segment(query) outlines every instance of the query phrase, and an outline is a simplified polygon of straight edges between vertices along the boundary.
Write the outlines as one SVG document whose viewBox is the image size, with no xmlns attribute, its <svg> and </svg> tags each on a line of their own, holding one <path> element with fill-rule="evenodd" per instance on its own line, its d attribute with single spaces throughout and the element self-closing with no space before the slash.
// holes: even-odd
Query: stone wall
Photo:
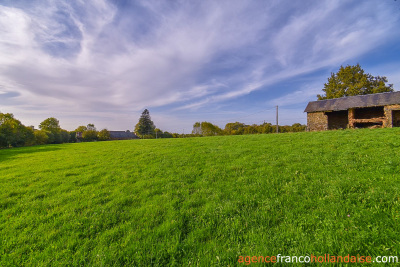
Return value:
<svg viewBox="0 0 400 267">
<path fill-rule="evenodd" d="M 384 109 L 385 116 L 387 119 L 383 126 L 384 127 L 388 127 L 390 128 L 394 126 L 399 128 L 398 124 L 400 120 L 399 116 L 400 116 L 398 111 L 400 110 L 400 105 L 388 105 L 390 106 L 385 106 Z"/>
<path fill-rule="evenodd" d="M 313 112 L 311 113 L 307 113 L 307 127 L 308 131 L 323 131 L 328 129 L 328 116 L 323 113 L 325 112 Z"/>
</svg>

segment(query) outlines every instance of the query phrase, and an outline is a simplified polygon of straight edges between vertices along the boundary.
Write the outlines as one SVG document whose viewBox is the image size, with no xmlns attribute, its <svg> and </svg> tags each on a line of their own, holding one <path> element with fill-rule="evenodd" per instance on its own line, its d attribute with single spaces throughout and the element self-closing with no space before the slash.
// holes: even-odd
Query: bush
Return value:
<svg viewBox="0 0 400 267">
<path fill-rule="evenodd" d="M 97 131 L 95 130 L 87 130 L 82 133 L 82 136 L 83 140 L 88 142 L 89 141 L 96 141 L 97 139 Z"/>
<path fill-rule="evenodd" d="M 42 130 L 38 130 L 34 132 L 35 142 L 35 144 L 40 145 L 47 144 L 49 139 L 49 138 L 46 132 Z"/>
<path fill-rule="evenodd" d="M 64 143 L 68 143 L 70 139 L 70 135 L 68 131 L 62 129 L 60 133 L 61 138 L 61 142 Z"/>
<path fill-rule="evenodd" d="M 104 141 L 109 140 L 111 139 L 109 131 L 106 129 L 102 129 L 104 130 L 99 131 L 97 136 L 99 141 Z"/>
</svg>

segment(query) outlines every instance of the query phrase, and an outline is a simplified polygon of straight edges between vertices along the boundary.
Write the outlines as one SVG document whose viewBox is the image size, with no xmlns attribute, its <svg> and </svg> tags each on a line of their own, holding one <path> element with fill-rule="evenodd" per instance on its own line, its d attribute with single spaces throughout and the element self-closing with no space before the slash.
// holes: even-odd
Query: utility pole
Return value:
<svg viewBox="0 0 400 267">
<path fill-rule="evenodd" d="M 279 133 L 278 116 L 278 104 L 276 107 L 276 133 Z"/>
</svg>

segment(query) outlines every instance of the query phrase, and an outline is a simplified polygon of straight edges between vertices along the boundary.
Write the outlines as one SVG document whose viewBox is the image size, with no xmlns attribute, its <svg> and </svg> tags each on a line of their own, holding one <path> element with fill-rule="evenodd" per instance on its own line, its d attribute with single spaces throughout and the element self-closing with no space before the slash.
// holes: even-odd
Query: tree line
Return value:
<svg viewBox="0 0 400 267">
<path fill-rule="evenodd" d="M 57 119 L 53 117 L 45 119 L 39 126 L 39 130 L 35 130 L 33 126 L 26 126 L 24 125 L 10 113 L 0 113 L 0 148 L 4 148 L 26 146 L 49 144 L 71 143 L 78 142 L 101 141 L 110 140 L 110 134 L 107 129 L 97 130 L 93 124 L 89 124 L 86 126 L 80 126 L 72 132 L 61 128 Z"/>
<path fill-rule="evenodd" d="M 156 127 L 154 123 L 151 119 L 149 111 L 145 109 L 135 127 L 135 133 L 139 135 L 142 139 L 163 138 L 172 138 L 195 137 L 207 136 L 228 135 L 262 134 L 276 133 L 276 126 L 269 123 L 247 125 L 239 122 L 227 123 L 223 129 L 209 122 L 196 122 L 193 126 L 192 134 L 183 134 L 164 132 Z M 278 126 L 278 133 L 295 132 L 302 132 L 306 130 L 306 126 L 299 123 L 296 123 L 290 126 Z"/>
<path fill-rule="evenodd" d="M 97 130 L 93 123 L 86 126 L 79 126 L 73 131 L 68 131 L 60 127 L 59 120 L 53 117 L 48 118 L 41 122 L 38 130 L 33 127 L 24 125 L 10 113 L 0 113 L 0 148 L 4 148 L 26 146 L 50 144 L 72 143 L 79 142 L 104 141 L 111 139 L 110 133 L 107 129 Z M 142 114 L 142 116 L 135 128 L 135 133 L 143 139 L 162 138 L 175 138 L 226 135 L 263 134 L 276 132 L 276 126 L 269 123 L 247 125 L 239 122 L 228 123 L 223 130 L 217 126 L 209 122 L 196 122 L 193 126 L 193 131 L 189 134 L 172 133 L 156 128 L 150 117 L 147 108 Z M 279 126 L 279 133 L 305 131 L 306 125 L 296 123 L 291 126 Z"/>
<path fill-rule="evenodd" d="M 258 134 L 263 134 L 276 133 L 276 125 L 272 125 L 271 123 L 265 122 L 261 124 L 257 125 L 258 124 L 247 125 L 244 123 L 239 122 L 229 123 L 226 124 L 224 129 L 222 129 L 216 125 L 209 122 L 197 122 L 193 125 L 192 136 L 205 136 L 228 135 L 235 135 Z M 297 132 L 303 132 L 306 130 L 306 126 L 299 123 L 295 123 L 291 126 L 287 125 L 278 125 L 278 133 Z"/>
</svg>

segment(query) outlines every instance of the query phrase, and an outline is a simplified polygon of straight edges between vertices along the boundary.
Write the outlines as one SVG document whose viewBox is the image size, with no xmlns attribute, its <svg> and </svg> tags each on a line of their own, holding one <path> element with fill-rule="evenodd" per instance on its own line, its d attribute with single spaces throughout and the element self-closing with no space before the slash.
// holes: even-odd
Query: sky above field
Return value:
<svg viewBox="0 0 400 267">
<path fill-rule="evenodd" d="M 165 131 L 190 133 L 195 121 L 208 121 L 224 127 L 225 123 L 239 121 L 248 124 L 267 122 L 275 123 L 275 105 L 279 106 L 279 124 L 306 123 L 306 115 L 303 111 L 308 102 L 315 100 L 331 73 L 337 71 L 341 65 L 353 65 L 359 63 L 368 74 L 386 76 L 396 91 L 400 89 L 400 1 L 390 0 L 340 1 L 326 0 L 261 0 L 257 1 L 213 0 L 192 1 L 162 0 L 82 0 L 78 1 L 52 0 L 0 0 L 0 112 L 14 114 L 23 124 L 36 126 L 47 117 L 56 117 L 63 128 L 70 130 L 93 122 L 98 129 L 121 130 L 133 130 L 143 110 L 147 107 L 156 126 Z"/>
</svg>

